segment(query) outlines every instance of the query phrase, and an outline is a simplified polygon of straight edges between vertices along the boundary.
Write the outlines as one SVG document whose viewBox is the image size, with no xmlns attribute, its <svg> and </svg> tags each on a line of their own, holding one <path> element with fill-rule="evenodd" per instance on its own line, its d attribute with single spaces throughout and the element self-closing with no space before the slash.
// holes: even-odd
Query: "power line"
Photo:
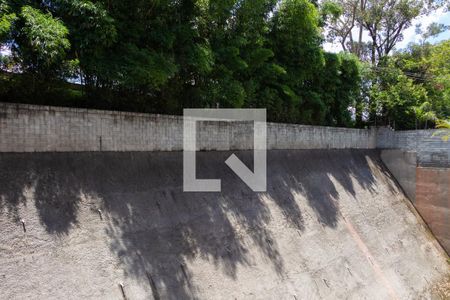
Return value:
<svg viewBox="0 0 450 300">
<path fill-rule="evenodd" d="M 382 67 L 374 66 L 373 65 L 372 70 L 379 73 L 387 70 L 390 71 L 395 70 L 399 70 L 406 76 L 413 79 L 425 82 L 429 82 L 435 78 L 436 78 L 436 76 L 428 74 L 415 73 L 413 72 L 405 71 L 391 67 Z"/>
</svg>

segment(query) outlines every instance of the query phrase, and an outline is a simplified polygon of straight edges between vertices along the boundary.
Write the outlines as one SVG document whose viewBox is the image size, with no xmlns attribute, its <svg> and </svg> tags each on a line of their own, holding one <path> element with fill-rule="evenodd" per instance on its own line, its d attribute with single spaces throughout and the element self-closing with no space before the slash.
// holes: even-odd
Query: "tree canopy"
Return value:
<svg viewBox="0 0 450 300">
<path fill-rule="evenodd" d="M 412 44 L 405 50 L 397 52 L 393 55 L 384 59 L 374 70 L 376 78 L 371 89 L 371 96 L 378 107 L 380 119 L 391 125 L 395 122 L 396 128 L 402 129 L 423 128 L 431 128 L 440 120 L 448 119 L 450 115 L 450 99 L 449 95 L 450 87 L 450 39 L 434 45 L 428 44 Z"/>
<path fill-rule="evenodd" d="M 0 45 L 11 54 L 1 56 L 0 98 L 7 101 L 177 114 L 187 107 L 267 108 L 269 121 L 340 126 L 356 126 L 373 125 L 371 114 L 386 123 L 394 120 L 404 128 L 434 124 L 430 117 L 448 118 L 448 62 L 444 54 L 449 45 L 430 46 L 420 55 L 413 50 L 393 55 L 394 46 L 414 17 L 425 13 L 438 2 L 424 2 L 412 0 L 385 1 L 392 9 L 386 10 L 380 1 L 238 0 L 0 0 Z M 345 52 L 337 54 L 323 51 L 325 29 L 329 33 L 328 38 L 340 40 Z M 372 45 L 353 38 L 354 28 L 374 32 Z M 426 30 L 430 37 L 444 30 L 445 26 L 437 24 Z M 418 70 L 428 79 L 426 84 L 407 75 Z M 369 69 L 364 62 L 368 56 L 373 65 Z"/>
<path fill-rule="evenodd" d="M 351 115 L 348 108 L 353 104 L 360 78 L 357 60 L 347 55 L 325 53 L 322 48 L 322 20 L 317 5 L 307 0 L 162 0 L 158 1 L 88 0 L 53 0 L 49 1 L 1 0 L 0 11 L 0 34 L 2 45 L 11 47 L 12 56 L 2 59 L 3 78 L 0 94 L 4 99 L 106 108 L 168 113 L 180 113 L 184 107 L 267 107 L 270 120 L 312 124 L 351 125 Z M 70 89 L 61 87 L 69 80 L 80 83 Z"/>
<path fill-rule="evenodd" d="M 420 24 L 416 28 L 416 34 L 423 36 L 420 44 L 410 45 L 408 49 L 399 51 L 395 48 L 403 38 L 404 31 L 409 28 L 417 17 L 427 15 L 439 8 L 445 7 L 446 2 L 439 0 L 426 1 L 413 0 L 325 0 L 321 9 L 327 31 L 327 40 L 339 42 L 344 52 L 351 53 L 357 56 L 365 65 L 362 77 L 360 97 L 356 99 L 355 110 L 356 125 L 363 124 L 363 118 L 365 114 L 365 123 L 372 125 L 391 125 L 398 129 L 427 128 L 435 125 L 438 118 L 449 119 L 448 89 L 443 78 L 449 75 L 449 71 L 444 65 L 449 59 L 441 59 L 441 64 L 435 68 L 431 67 L 431 61 L 435 61 L 439 55 L 437 51 L 445 52 L 445 42 L 435 46 L 431 45 L 427 40 L 449 29 L 448 25 L 433 22 L 424 31 Z"/>
</svg>

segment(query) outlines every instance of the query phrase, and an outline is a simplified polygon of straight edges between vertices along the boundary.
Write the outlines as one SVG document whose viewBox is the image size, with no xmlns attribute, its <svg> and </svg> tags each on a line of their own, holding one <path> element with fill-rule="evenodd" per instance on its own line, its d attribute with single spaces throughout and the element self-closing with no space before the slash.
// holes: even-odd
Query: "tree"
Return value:
<svg viewBox="0 0 450 300">
<path fill-rule="evenodd" d="M 321 48 L 321 40 L 319 22 L 320 21 L 318 12 L 313 4 L 306 0 L 286 0 L 281 3 L 279 8 L 273 18 L 273 27 L 271 31 L 271 42 L 274 50 L 276 63 L 282 67 L 286 72 L 283 78 L 281 87 L 283 94 L 283 106 L 285 110 L 282 115 L 289 116 L 294 119 L 286 119 L 283 121 L 294 121 L 296 118 L 302 122 L 312 124 L 319 124 L 323 117 L 323 113 L 325 109 L 325 105 L 318 95 L 313 91 L 312 84 L 312 80 L 317 69 L 321 69 L 324 64 L 323 54 Z"/>
<path fill-rule="evenodd" d="M 450 53 L 450 40 L 446 40 L 432 47 L 429 58 L 425 58 L 425 62 L 430 66 L 428 70 L 429 78 L 431 77 L 431 84 L 430 89 L 433 89 L 434 93 L 434 97 L 433 106 L 434 110 L 438 112 L 438 117 L 444 119 L 449 118 L 450 114 L 450 59 L 449 61 Z"/>
<path fill-rule="evenodd" d="M 374 85 L 372 90 L 374 99 L 376 99 L 377 107 L 378 111 L 387 124 L 389 124 L 396 129 L 409 129 L 415 127 L 416 112 L 414 108 L 419 106 L 427 100 L 427 97 L 425 89 L 419 85 L 415 85 L 412 80 L 403 75 L 399 75 L 395 81 L 388 84 L 384 82 Z M 382 87 L 385 83 L 387 87 Z"/>
<path fill-rule="evenodd" d="M 5 42 L 9 37 L 10 32 L 12 24 L 16 18 L 16 13 L 12 12 L 10 6 L 9 6 L 7 1 L 3 0 L 0 0 L 0 42 Z"/>
<path fill-rule="evenodd" d="M 321 114 L 321 119 L 320 124 L 332 126 L 342 126 L 349 127 L 353 125 L 351 110 L 355 111 L 360 92 L 361 78 L 361 67 L 356 57 L 352 55 L 344 53 L 335 54 L 333 53 L 324 53 L 325 64 L 322 70 L 318 72 L 314 81 L 314 92 L 321 102 L 324 103 L 324 108 Z"/>
<path fill-rule="evenodd" d="M 435 45 L 427 43 L 411 45 L 405 50 L 383 59 L 379 66 L 373 69 L 376 73 L 376 78 L 373 82 L 370 95 L 375 104 L 379 122 L 391 125 L 395 122 L 397 128 L 405 129 L 422 128 L 431 128 L 441 119 L 448 119 L 450 115 L 450 100 L 448 96 L 450 85 L 449 77 L 450 67 L 448 57 L 450 53 L 450 44 L 448 40 Z"/>
<path fill-rule="evenodd" d="M 56 71 L 66 57 L 66 52 L 70 47 L 70 43 L 68 39 L 68 30 L 60 20 L 54 19 L 50 13 L 44 14 L 40 10 L 27 6 L 23 6 L 19 15 L 16 26 L 13 30 L 14 42 L 12 49 L 22 59 L 21 64 L 26 70 L 47 75 L 53 71 Z"/>
<path fill-rule="evenodd" d="M 339 17 L 331 18 L 328 24 L 329 33 L 327 37 L 331 40 L 338 40 L 344 50 L 352 53 L 363 59 L 368 59 L 374 65 L 384 57 L 390 54 L 398 43 L 403 39 L 403 34 L 404 30 L 410 27 L 414 19 L 422 15 L 428 14 L 444 4 L 440 1 L 402 0 L 328 0 L 342 8 L 342 13 Z M 363 41 L 364 32 L 371 38 L 369 44 Z M 355 37 L 357 33 L 357 40 Z"/>
<path fill-rule="evenodd" d="M 447 40 L 435 45 L 424 42 L 420 44 L 412 44 L 405 51 L 398 52 L 393 55 L 393 60 L 399 69 L 413 80 L 415 84 L 420 84 L 427 90 L 428 100 L 431 106 L 431 110 L 435 112 L 437 118 L 447 118 L 450 114 L 450 103 L 449 94 L 450 82 L 449 78 L 450 68 L 450 63 L 447 57 L 450 55 L 450 41 Z"/>
<path fill-rule="evenodd" d="M 9 72 L 1 82 L 0 97 L 38 103 L 76 105 L 91 107 L 177 114 L 185 107 L 266 107 L 269 121 L 296 122 L 345 126 L 353 125 L 348 107 L 358 107 L 354 102 L 360 81 L 358 65 L 354 57 L 324 53 L 322 46 L 322 27 L 328 16 L 338 16 L 337 6 L 330 5 L 319 13 L 318 4 L 305 0 L 162 0 L 156 1 L 136 0 L 54 0 L 50 1 L 0 0 L 0 43 L 12 48 L 13 68 L 6 67 L 7 61 L 2 59 L 4 70 Z M 79 84 L 68 84 L 69 79 Z M 29 82 L 33 82 L 33 88 L 29 89 Z"/>
<path fill-rule="evenodd" d="M 422 34 L 423 39 L 421 43 L 426 43 L 429 38 L 435 37 L 446 31 L 450 29 L 450 26 L 443 24 L 432 22 L 427 27 L 425 32 L 422 32 L 421 25 L 416 25 L 416 33 L 418 34 Z"/>
<path fill-rule="evenodd" d="M 370 62 L 371 68 L 366 68 L 360 97 L 355 108 L 366 109 L 366 112 L 358 112 L 357 116 L 367 115 L 367 123 L 378 124 L 380 113 L 382 122 L 389 122 L 388 117 L 384 114 L 391 109 L 379 107 L 388 103 L 375 98 L 381 94 L 373 92 L 375 88 L 381 88 L 381 93 L 390 83 L 386 83 L 385 78 L 380 78 L 380 69 L 394 50 L 399 41 L 403 39 L 403 31 L 411 26 L 413 20 L 418 17 L 429 13 L 444 5 L 443 1 L 399 0 L 384 0 L 380 1 L 364 0 L 329 0 L 322 4 L 322 10 L 326 11 L 331 4 L 340 7 L 341 14 L 332 14 L 326 20 L 328 32 L 327 36 L 330 41 L 338 41 L 341 45 L 343 50 L 354 54 L 364 61 Z M 434 36 L 447 29 L 445 25 L 434 23 L 428 27 L 424 35 L 424 44 L 427 38 Z M 435 93 L 430 89 L 426 88 L 428 93 Z M 368 37 L 369 41 L 364 40 L 364 36 Z M 363 124 L 359 120 L 357 124 Z M 413 82 L 417 80 L 412 77 Z"/>
<path fill-rule="evenodd" d="M 332 42 L 334 41 L 338 41 L 344 51 L 357 55 L 358 50 L 354 46 L 361 44 L 361 40 L 357 43 L 354 42 L 354 30 L 357 25 L 357 19 L 360 13 L 358 6 L 359 6 L 360 0 L 344 0 L 340 1 L 325 1 L 322 5 L 322 11 L 324 23 L 328 25 L 328 40 Z"/>
<path fill-rule="evenodd" d="M 416 119 L 420 123 L 416 125 L 416 128 L 421 126 L 421 124 L 425 124 L 424 127 L 426 129 L 428 128 L 428 124 L 432 122 L 436 122 L 438 120 L 434 111 L 432 111 L 432 107 L 430 103 L 427 101 L 424 102 L 418 106 L 413 107 Z"/>
</svg>

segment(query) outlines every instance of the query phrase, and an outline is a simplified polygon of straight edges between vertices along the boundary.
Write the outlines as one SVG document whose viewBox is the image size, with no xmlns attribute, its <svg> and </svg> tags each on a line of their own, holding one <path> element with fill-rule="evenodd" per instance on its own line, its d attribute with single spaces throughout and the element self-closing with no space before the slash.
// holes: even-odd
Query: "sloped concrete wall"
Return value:
<svg viewBox="0 0 450 300">
<path fill-rule="evenodd" d="M 134 113 L 67 108 L 16 104 L 0 103 L 0 152 L 71 152 L 94 151 L 180 151 L 183 147 L 183 118 L 179 116 L 158 115 Z M 268 149 L 370 149 L 375 148 L 376 131 L 369 130 L 268 123 L 267 128 Z M 253 149 L 253 124 L 248 122 L 207 122 L 197 122 L 197 143 L 199 150 L 242 150 Z"/>
</svg>

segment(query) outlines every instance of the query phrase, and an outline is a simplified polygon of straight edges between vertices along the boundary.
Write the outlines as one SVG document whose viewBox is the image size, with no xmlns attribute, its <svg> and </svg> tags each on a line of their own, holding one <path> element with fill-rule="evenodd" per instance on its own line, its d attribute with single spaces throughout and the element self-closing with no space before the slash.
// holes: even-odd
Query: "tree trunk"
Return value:
<svg viewBox="0 0 450 300">
<path fill-rule="evenodd" d="M 357 49 L 357 55 L 361 60 L 362 58 L 362 44 L 363 30 L 363 26 L 362 22 L 359 22 L 359 33 Z M 361 12 L 363 12 L 364 11 L 365 1 L 366 0 L 361 0 L 360 5 Z"/>
</svg>

